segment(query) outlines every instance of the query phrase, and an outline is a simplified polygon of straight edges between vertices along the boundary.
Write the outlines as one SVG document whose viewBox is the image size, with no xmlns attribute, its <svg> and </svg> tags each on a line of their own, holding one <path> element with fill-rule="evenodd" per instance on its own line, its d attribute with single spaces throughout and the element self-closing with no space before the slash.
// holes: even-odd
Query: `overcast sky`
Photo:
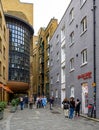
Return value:
<svg viewBox="0 0 99 130">
<path fill-rule="evenodd" d="M 34 27 L 33 27 L 35 32 L 35 36 L 40 28 L 41 27 L 46 27 L 48 24 L 51 18 L 56 17 L 54 18 L 58 19 L 58 23 L 60 21 L 63 15 L 64 14 L 67 7 L 71 0 L 19 0 L 22 2 L 33 3 L 34 5 Z"/>
</svg>

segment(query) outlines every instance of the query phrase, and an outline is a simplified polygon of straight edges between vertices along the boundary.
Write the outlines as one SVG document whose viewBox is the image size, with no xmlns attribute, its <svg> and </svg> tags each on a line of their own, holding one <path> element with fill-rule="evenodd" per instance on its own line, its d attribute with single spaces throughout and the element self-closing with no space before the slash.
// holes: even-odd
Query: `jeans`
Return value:
<svg viewBox="0 0 99 130">
<path fill-rule="evenodd" d="M 72 119 L 74 114 L 74 108 L 70 108 L 69 118 Z"/>
<path fill-rule="evenodd" d="M 23 102 L 20 102 L 20 105 L 22 111 L 23 109 L 23 104 L 24 106 Z"/>
</svg>

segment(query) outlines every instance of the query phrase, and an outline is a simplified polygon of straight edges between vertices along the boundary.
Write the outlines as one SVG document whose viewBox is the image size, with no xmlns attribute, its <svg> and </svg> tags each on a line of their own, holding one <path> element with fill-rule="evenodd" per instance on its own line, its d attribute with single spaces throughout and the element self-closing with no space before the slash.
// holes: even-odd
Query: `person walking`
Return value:
<svg viewBox="0 0 99 130">
<path fill-rule="evenodd" d="M 45 108 L 47 104 L 47 99 L 45 95 L 42 99 L 42 104 L 44 108 Z"/>
<path fill-rule="evenodd" d="M 27 94 L 24 98 L 24 108 L 28 108 L 28 97 Z"/>
<path fill-rule="evenodd" d="M 80 107 L 81 103 L 79 99 L 77 98 L 75 105 L 75 116 L 78 117 L 80 116 Z"/>
<path fill-rule="evenodd" d="M 74 97 L 71 97 L 69 102 L 70 106 L 69 113 L 69 119 L 72 119 L 74 116 L 75 104 Z"/>
<path fill-rule="evenodd" d="M 50 110 L 52 110 L 52 106 L 54 101 L 53 97 L 51 96 L 49 100 L 50 108 Z"/>
<path fill-rule="evenodd" d="M 22 111 L 23 109 L 24 103 L 23 98 L 24 97 L 20 97 L 19 99 L 20 103 L 20 107 Z"/>
<path fill-rule="evenodd" d="M 69 115 L 69 102 L 67 98 L 65 98 L 62 103 L 63 105 L 64 114 L 65 118 L 67 117 L 68 119 Z"/>
<path fill-rule="evenodd" d="M 32 109 L 33 108 L 33 104 L 34 100 L 32 95 L 30 95 L 29 102 L 29 108 Z"/>
</svg>

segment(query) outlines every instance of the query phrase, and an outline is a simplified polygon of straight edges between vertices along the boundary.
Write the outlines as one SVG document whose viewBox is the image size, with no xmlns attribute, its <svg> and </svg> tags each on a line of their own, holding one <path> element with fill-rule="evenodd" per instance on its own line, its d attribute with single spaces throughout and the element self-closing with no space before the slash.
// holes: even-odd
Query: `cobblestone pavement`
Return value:
<svg viewBox="0 0 99 130">
<path fill-rule="evenodd" d="M 11 113 L 6 120 L 2 121 L 0 121 L 0 130 L 99 130 L 99 122 L 93 121 L 86 118 L 81 117 L 72 119 L 73 120 L 65 118 L 63 114 L 63 111 L 57 108 L 52 109 L 54 110 L 49 110 L 49 107 L 44 109 L 43 108 L 37 109 L 36 108 L 30 109 L 26 108 L 23 110 L 18 110 L 14 113 Z"/>
</svg>

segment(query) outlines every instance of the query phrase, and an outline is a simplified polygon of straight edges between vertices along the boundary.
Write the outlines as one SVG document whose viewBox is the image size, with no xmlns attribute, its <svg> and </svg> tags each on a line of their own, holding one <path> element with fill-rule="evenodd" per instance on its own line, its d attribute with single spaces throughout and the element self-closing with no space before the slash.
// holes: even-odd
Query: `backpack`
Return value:
<svg viewBox="0 0 99 130">
<path fill-rule="evenodd" d="M 68 103 L 64 103 L 64 109 L 69 109 L 69 104 Z"/>
</svg>

